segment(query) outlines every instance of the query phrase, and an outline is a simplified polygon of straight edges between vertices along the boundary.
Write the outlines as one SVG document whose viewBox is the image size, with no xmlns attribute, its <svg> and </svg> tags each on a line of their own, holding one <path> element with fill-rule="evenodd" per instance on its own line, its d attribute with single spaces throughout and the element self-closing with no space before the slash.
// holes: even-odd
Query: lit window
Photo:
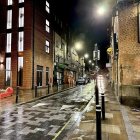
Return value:
<svg viewBox="0 0 140 140">
<path fill-rule="evenodd" d="M 49 25 L 49 22 L 46 18 L 46 30 L 49 34 L 50 30 Z"/>
<path fill-rule="evenodd" d="M 23 80 L 23 57 L 18 57 L 18 85 L 21 86 L 22 86 Z"/>
<path fill-rule="evenodd" d="M 13 34 L 9 33 L 7 35 L 7 41 L 6 52 L 9 53 L 11 52 L 11 41 L 12 35 Z"/>
<path fill-rule="evenodd" d="M 12 27 L 12 10 L 8 10 L 7 13 L 7 29 L 11 29 Z"/>
<path fill-rule="evenodd" d="M 13 1 L 12 3 L 12 0 L 8 0 L 8 5 L 12 5 Z"/>
<path fill-rule="evenodd" d="M 50 45 L 49 41 L 46 40 L 46 43 L 45 48 L 47 53 L 51 52 L 50 51 Z"/>
<path fill-rule="evenodd" d="M 11 72 L 11 59 L 12 58 L 8 57 L 6 59 L 6 85 L 9 86 L 10 86 Z"/>
<path fill-rule="evenodd" d="M 23 51 L 23 47 L 24 37 L 24 32 L 22 31 L 23 32 L 19 32 L 18 45 L 18 51 Z"/>
<path fill-rule="evenodd" d="M 19 3 L 23 3 L 25 1 L 23 0 L 19 0 Z"/>
<path fill-rule="evenodd" d="M 49 14 L 50 12 L 50 10 L 48 1 L 46 1 L 46 10 Z"/>
<path fill-rule="evenodd" d="M 24 27 L 24 8 L 22 7 L 23 8 L 19 8 L 19 27 Z"/>
</svg>

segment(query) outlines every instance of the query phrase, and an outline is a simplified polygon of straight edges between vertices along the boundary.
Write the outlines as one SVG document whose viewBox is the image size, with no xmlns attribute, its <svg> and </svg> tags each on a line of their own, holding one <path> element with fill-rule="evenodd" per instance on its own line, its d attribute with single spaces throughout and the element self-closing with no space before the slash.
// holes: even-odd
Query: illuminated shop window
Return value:
<svg viewBox="0 0 140 140">
<path fill-rule="evenodd" d="M 18 45 L 18 51 L 23 51 L 24 47 L 23 48 L 24 42 L 24 32 L 22 31 L 20 32 L 19 32 Z"/>
<path fill-rule="evenodd" d="M 6 59 L 6 78 L 5 76 L 6 82 L 6 86 L 10 86 L 11 72 L 11 59 L 12 58 L 8 57 Z"/>
<path fill-rule="evenodd" d="M 21 86 L 22 86 L 23 80 L 23 57 L 18 57 L 18 85 Z"/>
<path fill-rule="evenodd" d="M 8 10 L 7 13 L 7 29 L 11 29 L 12 27 L 12 10 Z"/>
<path fill-rule="evenodd" d="M 19 27 L 24 27 L 24 7 L 20 8 L 19 9 Z"/>
<path fill-rule="evenodd" d="M 7 41 L 6 52 L 9 53 L 11 52 L 11 47 L 12 35 L 13 34 L 9 33 L 7 35 Z"/>
</svg>

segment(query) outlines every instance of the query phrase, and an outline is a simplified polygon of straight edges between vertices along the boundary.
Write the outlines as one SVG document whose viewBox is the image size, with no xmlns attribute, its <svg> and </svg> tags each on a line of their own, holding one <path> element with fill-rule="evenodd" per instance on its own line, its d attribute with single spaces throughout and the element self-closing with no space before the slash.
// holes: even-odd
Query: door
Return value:
<svg viewBox="0 0 140 140">
<path fill-rule="evenodd" d="M 42 86 L 42 80 L 43 68 L 42 66 L 37 66 L 37 86 L 40 87 Z"/>
</svg>

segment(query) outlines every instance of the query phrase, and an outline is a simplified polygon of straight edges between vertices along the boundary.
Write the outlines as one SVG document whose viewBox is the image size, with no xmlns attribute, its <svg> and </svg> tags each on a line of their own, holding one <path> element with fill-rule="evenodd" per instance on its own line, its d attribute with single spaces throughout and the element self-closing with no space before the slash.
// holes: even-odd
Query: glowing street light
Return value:
<svg viewBox="0 0 140 140">
<path fill-rule="evenodd" d="M 89 63 L 91 63 L 91 60 L 89 60 Z"/>
<path fill-rule="evenodd" d="M 105 15 L 105 14 L 107 11 L 107 7 L 104 5 L 100 6 L 99 6 L 97 10 L 97 15 L 101 16 Z"/>
<path fill-rule="evenodd" d="M 82 48 L 82 43 L 80 42 L 76 42 L 75 45 L 75 49 L 77 50 L 81 50 Z"/>
<path fill-rule="evenodd" d="M 87 53 L 83 56 L 86 58 L 90 57 L 89 56 Z"/>
</svg>

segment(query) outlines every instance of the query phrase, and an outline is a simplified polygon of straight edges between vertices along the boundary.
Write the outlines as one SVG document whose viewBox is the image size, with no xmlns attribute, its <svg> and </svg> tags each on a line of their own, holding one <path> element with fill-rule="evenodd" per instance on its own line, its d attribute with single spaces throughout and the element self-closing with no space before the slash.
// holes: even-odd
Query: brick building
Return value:
<svg viewBox="0 0 140 140">
<path fill-rule="evenodd" d="M 130 1 L 132 0 L 127 1 L 123 0 L 125 1 L 118 1 L 117 5 L 115 8 L 114 16 L 112 18 L 112 30 L 112 46 L 114 50 L 114 53 L 112 59 L 112 79 L 115 89 L 117 93 L 121 99 L 126 97 L 127 98 L 131 99 L 134 97 L 139 98 L 139 94 L 140 76 L 140 4 L 136 1 Z"/>
<path fill-rule="evenodd" d="M 40 0 L 0 0 L 0 79 L 0 88 L 10 85 L 14 87 L 19 86 L 22 88 L 26 88 L 28 89 L 32 88 L 36 85 L 39 87 L 47 87 L 49 77 L 53 77 L 53 32 L 51 26 L 50 19 L 50 5 L 48 1 L 44 0 L 38 1 Z"/>
</svg>

